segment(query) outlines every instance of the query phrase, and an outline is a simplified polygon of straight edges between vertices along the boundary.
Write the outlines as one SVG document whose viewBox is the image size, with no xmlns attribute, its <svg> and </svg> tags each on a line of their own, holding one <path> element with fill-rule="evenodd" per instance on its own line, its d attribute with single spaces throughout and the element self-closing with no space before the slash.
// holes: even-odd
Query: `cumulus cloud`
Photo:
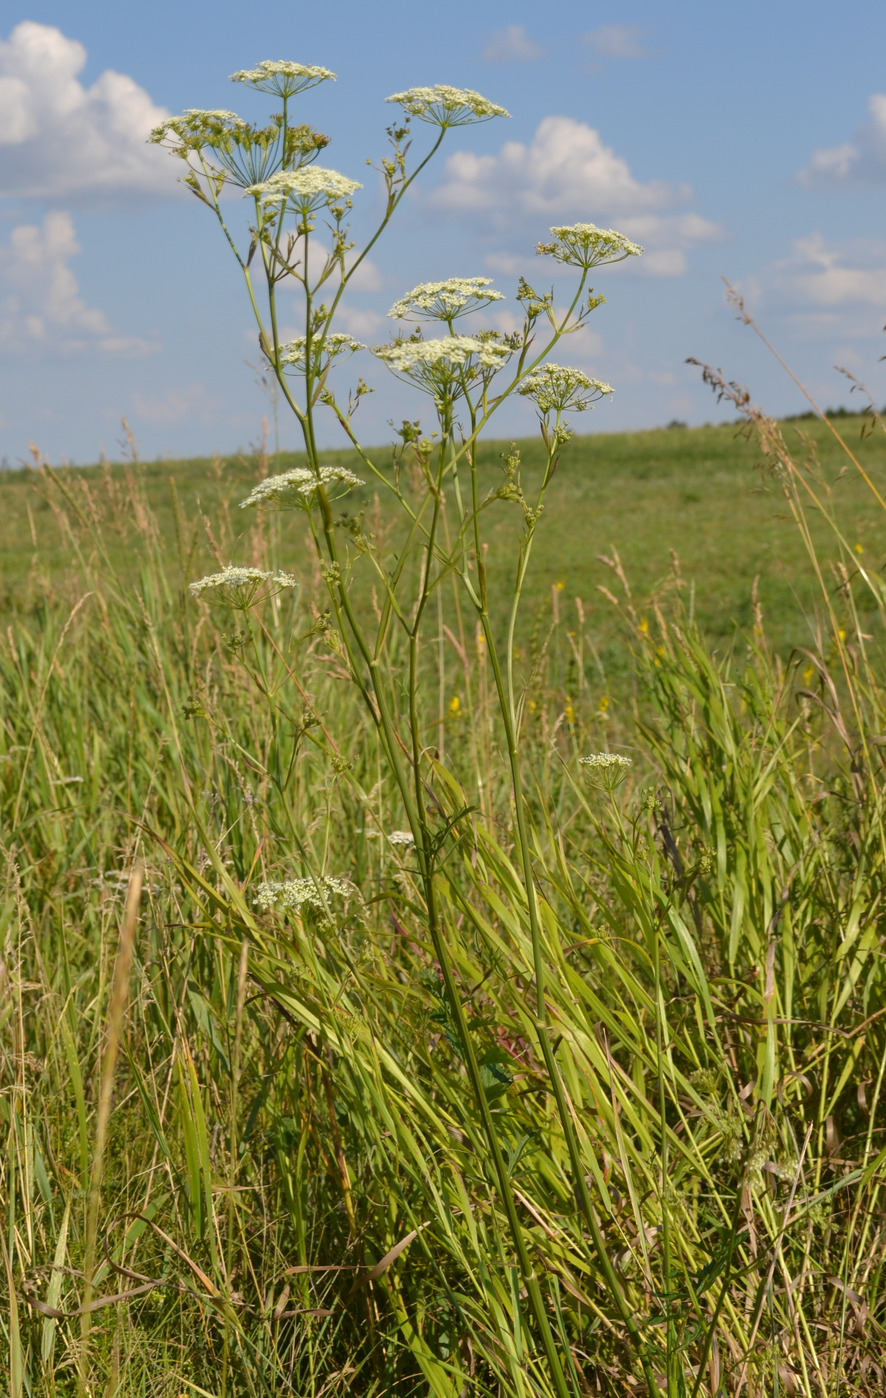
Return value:
<svg viewBox="0 0 886 1398">
<path fill-rule="evenodd" d="M 641 183 L 634 178 L 626 161 L 603 142 L 598 131 L 569 117 L 549 116 L 542 120 L 530 145 L 508 140 L 497 155 L 478 155 L 468 151 L 455 151 L 446 161 L 444 182 L 432 197 L 439 207 L 456 210 L 507 209 L 506 217 L 516 208 L 523 213 L 567 211 L 579 208 L 613 209 L 633 213 L 664 207 L 688 196 L 688 187 L 676 188 L 663 182 Z"/>
<path fill-rule="evenodd" d="M 156 426 L 166 426 L 187 421 L 195 421 L 205 424 L 218 422 L 220 413 L 228 406 L 223 399 L 211 393 L 202 382 L 195 382 L 185 385 L 175 386 L 162 393 L 154 395 L 135 394 L 133 401 L 133 417 Z"/>
<path fill-rule="evenodd" d="M 544 56 L 544 48 L 529 37 L 523 25 L 508 25 L 489 34 L 481 56 L 485 61 L 497 63 L 534 61 Z"/>
<path fill-rule="evenodd" d="M 666 212 L 689 202 L 692 192 L 690 186 L 635 179 L 626 160 L 605 144 L 597 130 L 570 117 L 550 116 L 541 121 L 530 144 L 509 140 L 495 156 L 457 150 L 446 160 L 443 182 L 429 198 L 434 207 L 453 212 L 488 212 L 495 231 L 518 231 L 526 242 L 535 242 L 552 223 L 581 220 L 613 225 L 647 246 L 647 255 L 630 269 L 660 276 L 681 275 L 686 269 L 685 250 L 700 243 L 719 240 L 723 235 L 719 226 L 693 212 Z M 507 249 L 500 249 L 499 256 L 507 256 Z"/>
<path fill-rule="evenodd" d="M 345 300 L 339 304 L 335 319 L 335 329 L 349 334 L 358 340 L 373 337 L 384 323 L 384 317 L 375 311 L 364 306 L 353 307 L 351 296 L 373 296 L 384 290 L 386 281 L 377 264 L 367 257 L 362 260 L 349 281 Z M 279 284 L 280 289 L 292 292 L 292 299 L 286 308 L 286 322 L 277 327 L 281 342 L 292 339 L 304 334 L 305 310 L 302 288 L 293 280 L 287 276 Z M 345 266 L 351 271 L 358 255 L 358 250 L 354 249 L 345 254 Z M 322 265 L 321 251 L 328 252 L 322 243 L 318 241 L 313 255 L 316 265 Z M 250 341 L 254 340 L 255 331 L 249 330 Z"/>
<path fill-rule="evenodd" d="M 349 290 L 353 292 L 372 293 L 381 290 L 384 284 L 383 278 L 377 266 L 368 258 L 364 258 L 348 283 Z M 350 270 L 357 256 L 356 250 L 345 255 L 345 266 Z"/>
<path fill-rule="evenodd" d="M 89 348 L 112 354 L 141 354 L 153 348 L 145 340 L 118 335 L 101 310 L 88 305 L 80 294 L 77 279 L 68 264 L 80 251 L 70 213 L 59 210 L 47 213 L 41 225 L 20 225 L 13 229 L 7 243 L 0 246 L 0 347 L 21 352 L 33 347 L 52 352 L 69 353 Z"/>
<path fill-rule="evenodd" d="M 344 307 L 335 322 L 337 327 L 355 338 L 370 342 L 384 335 L 390 324 L 384 315 L 372 310 Z"/>
<path fill-rule="evenodd" d="M 15 27 L 7 41 L 0 40 L 0 187 L 6 195 L 70 201 L 79 196 L 122 196 L 170 193 L 177 188 L 164 151 L 145 143 L 150 129 L 167 115 L 132 78 L 109 69 L 104 72 L 87 88 L 78 80 L 88 58 L 85 48 L 53 27 L 26 20 Z"/>
<path fill-rule="evenodd" d="M 770 308 L 813 333 L 856 335 L 871 335 L 879 333 L 886 311 L 886 241 L 861 239 L 841 244 L 830 242 L 816 232 L 793 242 L 788 255 L 747 280 L 741 288 L 752 306 Z"/>
<path fill-rule="evenodd" d="M 613 24 L 599 27 L 582 35 L 582 40 L 592 47 L 598 57 L 614 59 L 638 59 L 651 55 L 643 43 L 645 30 L 639 24 Z"/>
<path fill-rule="evenodd" d="M 835 187 L 861 184 L 886 183 L 886 94 L 873 94 L 868 100 L 868 121 L 857 129 L 852 140 L 835 147 L 817 150 L 808 165 L 797 174 L 798 182 L 807 187 Z"/>
</svg>

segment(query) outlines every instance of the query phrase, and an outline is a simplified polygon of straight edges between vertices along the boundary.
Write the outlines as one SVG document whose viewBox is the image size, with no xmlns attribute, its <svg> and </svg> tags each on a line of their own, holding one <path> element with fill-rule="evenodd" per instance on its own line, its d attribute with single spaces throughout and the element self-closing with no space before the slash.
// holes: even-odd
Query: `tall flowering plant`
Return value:
<svg viewBox="0 0 886 1398">
<path fill-rule="evenodd" d="M 226 110 L 189 110 L 160 124 L 150 136 L 185 165 L 184 183 L 213 214 L 240 269 L 256 323 L 262 356 L 303 432 L 306 465 L 263 480 L 241 504 L 246 509 L 298 509 L 305 514 L 328 594 L 334 645 L 375 724 L 408 829 L 395 834 L 417 862 L 423 896 L 423 914 L 443 983 L 446 1021 L 452 1029 L 485 1139 L 488 1177 L 506 1219 L 522 1291 L 553 1391 L 562 1398 L 574 1391 L 574 1375 L 533 1260 L 526 1225 L 520 1215 L 495 1103 L 503 1084 L 490 1086 L 452 959 L 451 930 L 438 910 L 440 870 L 458 836 L 459 809 L 447 811 L 432 789 L 438 756 L 426 742 L 419 680 L 421 648 L 431 600 L 453 576 L 475 616 L 493 677 L 512 793 L 513 820 L 532 948 L 535 1034 L 545 1082 L 568 1149 L 572 1185 L 600 1276 L 635 1347 L 652 1393 L 658 1386 L 623 1287 L 607 1251 L 590 1193 L 586 1142 L 580 1141 L 548 1022 L 546 987 L 549 972 L 527 820 L 520 738 L 521 699 L 514 673 L 515 628 L 536 528 L 562 452 L 571 437 L 568 415 L 589 410 L 613 391 L 609 384 L 550 358 L 562 340 L 578 331 L 603 300 L 588 284 L 593 269 L 642 254 L 642 248 L 620 233 L 585 223 L 553 227 L 535 252 L 575 271 L 574 287 L 564 309 L 521 277 L 515 294 L 523 324 L 512 332 L 463 326 L 505 298 L 486 277 L 456 277 L 417 285 L 397 299 L 388 315 L 405 329 L 372 350 L 334 327 L 345 291 L 390 223 L 406 193 L 438 151 L 450 130 L 510 115 L 477 92 L 441 85 L 408 89 L 386 99 L 400 111 L 388 131 L 390 151 L 377 168 L 386 195 L 380 221 L 360 250 L 351 238 L 349 219 L 362 183 L 319 162 L 329 140 L 310 125 L 290 122 L 293 98 L 336 75 L 324 68 L 289 62 L 264 62 L 232 75 L 233 81 L 277 98 L 279 105 L 266 126 L 255 125 Z M 353 420 L 362 396 L 371 391 L 360 374 L 344 399 L 334 388 L 329 371 L 367 352 L 428 400 L 437 425 L 430 437 L 405 422 L 394 464 L 411 448 L 424 485 L 418 497 L 404 489 L 400 473 L 359 442 Z M 516 394 L 534 403 L 544 448 L 544 469 L 533 493 L 521 477 L 519 453 L 508 457 L 505 483 L 491 496 L 482 492 L 476 466 L 477 442 L 502 405 Z M 496 500 L 516 500 L 524 518 L 504 639 L 492 624 L 484 559 L 485 511 Z M 393 560 L 359 530 L 337 531 L 336 502 L 370 480 L 402 512 L 406 534 Z M 193 584 L 192 591 L 248 610 L 256 598 L 295 584 L 293 577 L 234 567 Z M 347 886 L 319 877 L 258 886 L 254 899 L 260 908 L 328 907 L 327 896 Z M 365 477 L 324 461 L 318 445 L 320 413 L 330 414 L 362 461 Z M 381 598 L 374 626 L 368 626 L 351 592 L 356 556 L 369 555 Z M 298 288 L 304 309 L 303 333 L 291 340 L 281 338 L 280 290 Z M 406 682 L 393 683 L 381 663 L 393 627 L 402 630 L 409 656 Z M 224 193 L 237 188 L 250 211 L 245 235 L 232 230 Z M 413 122 L 429 129 L 430 145 L 413 164 Z"/>
</svg>

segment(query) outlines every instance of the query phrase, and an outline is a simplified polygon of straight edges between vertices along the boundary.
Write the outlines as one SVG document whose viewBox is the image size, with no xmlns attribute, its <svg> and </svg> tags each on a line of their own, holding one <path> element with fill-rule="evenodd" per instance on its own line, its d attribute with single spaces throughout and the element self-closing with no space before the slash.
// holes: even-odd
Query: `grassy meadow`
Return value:
<svg viewBox="0 0 886 1398">
<path fill-rule="evenodd" d="M 751 424 L 576 438 L 564 452 L 540 523 L 516 643 L 524 806 L 515 812 L 487 642 L 454 590 L 435 593 L 420 669 L 418 780 L 433 829 L 433 909 L 396 783 L 381 756 L 378 714 L 359 699 L 302 516 L 241 514 L 236 503 L 265 475 L 300 463 L 294 456 L 36 469 L 0 475 L 0 1362 L 11 1398 L 332 1398 L 336 1395 L 664 1398 L 873 1398 L 886 1388 L 886 1109 L 884 525 L 886 438 L 868 418 L 838 422 L 848 453 L 823 422 Z M 301 581 L 237 619 L 188 594 L 187 583 L 229 563 L 293 571 Z M 486 568 L 493 625 L 501 631 L 522 521 L 512 501 L 490 503 Z M 352 493 L 336 525 L 345 542 L 366 533 L 395 561 L 402 537 L 375 491 Z M 368 563 L 355 544 L 353 606 L 371 621 L 381 605 Z M 411 656 L 393 628 L 378 665 L 395 701 Z M 480 483 L 497 490 L 508 443 L 487 444 L 478 457 Z M 540 447 L 519 443 L 527 483 L 541 470 Z M 581 767 L 583 755 L 630 757 L 631 767 Z M 298 903 L 259 893 L 301 879 Z M 518 856 L 518 828 L 531 857 L 531 889 Z M 360 471 L 354 454 L 324 458 Z"/>
<path fill-rule="evenodd" d="M 576 437 L 565 454 L 537 541 L 527 585 L 528 613 L 549 611 L 551 589 L 561 584 L 564 603 L 580 598 L 598 649 L 620 664 L 625 637 L 599 587 L 613 587 L 611 572 L 598 558 L 617 552 L 633 591 L 642 601 L 673 588 L 675 553 L 698 624 L 713 641 L 731 641 L 737 628 L 751 625 L 755 578 L 771 642 L 784 653 L 809 641 L 818 594 L 802 542 L 778 488 L 762 469 L 758 443 L 728 425 Z M 178 586 L 214 563 L 213 544 L 200 518 L 216 531 L 223 516 L 234 551 L 244 533 L 231 506 L 245 494 L 259 470 L 252 455 L 233 458 L 139 463 L 131 478 L 177 566 L 180 556 L 171 542 L 179 536 L 191 571 L 174 579 Z M 77 556 L 57 491 L 35 490 L 32 473 L 0 473 L 0 612 L 21 612 L 42 604 L 47 580 L 56 587 L 77 576 Z M 852 532 L 851 543 L 873 553 L 879 565 L 881 511 L 825 426 L 815 419 L 785 423 L 786 442 L 800 463 L 816 453 Z M 105 548 L 120 577 L 135 579 L 146 557 L 133 547 L 126 463 L 55 472 L 107 520 Z M 494 526 L 498 545 L 488 563 L 493 595 L 508 596 L 516 521 L 504 515 Z M 885 456 L 882 436 L 859 440 L 865 417 L 836 420 L 864 461 L 879 469 Z M 477 459 L 490 490 L 498 485 L 508 442 L 482 442 Z M 520 443 L 528 479 L 537 476 L 543 456 L 540 442 Z M 297 569 L 305 547 L 297 533 L 283 543 L 282 562 Z M 302 455 L 283 453 L 260 469 L 276 472 L 304 463 Z M 327 452 L 322 457 L 360 472 L 356 452 Z M 369 490 L 351 496 L 352 510 L 373 505 Z M 812 518 L 813 538 L 824 547 L 828 528 Z"/>
</svg>

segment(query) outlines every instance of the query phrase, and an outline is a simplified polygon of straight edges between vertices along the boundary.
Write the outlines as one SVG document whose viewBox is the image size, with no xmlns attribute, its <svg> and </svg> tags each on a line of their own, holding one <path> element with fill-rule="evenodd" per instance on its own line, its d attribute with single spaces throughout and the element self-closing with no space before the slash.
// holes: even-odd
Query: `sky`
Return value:
<svg viewBox="0 0 886 1398">
<path fill-rule="evenodd" d="M 266 121 L 273 100 L 230 82 L 228 74 L 271 57 L 325 66 L 338 76 L 295 100 L 291 116 L 331 136 L 320 162 L 360 181 L 351 227 L 358 246 L 374 228 L 381 202 L 377 161 L 386 154 L 387 96 L 410 86 L 444 83 L 480 91 L 512 116 L 452 131 L 399 210 L 346 299 L 339 326 L 371 347 L 397 332 L 386 310 L 418 282 L 486 275 L 506 298 L 469 324 L 511 328 L 518 276 L 563 299 L 569 278 L 533 251 L 552 225 L 582 221 L 617 229 L 645 246 L 645 256 L 594 273 L 594 287 L 607 301 L 554 356 L 614 385 L 613 397 L 572 423 L 580 433 L 729 419 L 686 358 L 713 363 L 774 415 L 807 408 L 799 389 L 727 303 L 723 277 L 736 287 L 761 328 L 822 406 L 858 402 L 840 365 L 865 383 L 879 405 L 886 396 L 886 68 L 886 8 L 864 0 L 844 23 L 823 0 L 749 0 L 739 9 L 690 1 L 626 4 L 616 13 L 590 3 L 456 0 L 332 0 L 317 6 L 271 0 L 248 12 L 238 0 L 153 0 L 149 6 L 48 0 L 11 10 L 0 33 L 0 462 L 15 467 L 34 446 L 51 460 L 84 463 L 119 455 L 125 417 L 144 459 L 244 451 L 261 438 L 263 417 L 273 444 L 275 413 L 241 276 L 211 213 L 178 184 L 179 162 L 145 140 L 153 124 L 188 107 L 229 109 Z M 427 404 L 366 353 L 349 362 L 376 390 L 360 404 L 357 426 L 367 444 L 390 440 L 389 421 L 429 417 Z M 517 399 L 496 418 L 495 437 L 526 435 L 534 429 L 530 403 Z M 280 412 L 277 431 L 284 449 L 301 445 L 298 424 Z M 246 230 L 249 204 L 231 196 L 224 207 L 233 228 Z M 286 329 L 299 333 L 297 296 L 280 289 Z M 345 445 L 331 416 L 321 428 L 323 447 Z M 415 122 L 414 154 L 427 150 L 433 129 Z"/>
</svg>

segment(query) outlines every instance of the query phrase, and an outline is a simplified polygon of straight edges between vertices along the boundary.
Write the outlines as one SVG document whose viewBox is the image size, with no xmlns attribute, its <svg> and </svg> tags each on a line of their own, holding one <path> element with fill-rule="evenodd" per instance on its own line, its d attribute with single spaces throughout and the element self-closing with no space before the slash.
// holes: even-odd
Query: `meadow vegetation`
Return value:
<svg viewBox="0 0 886 1398">
<path fill-rule="evenodd" d="M 329 327 L 356 266 L 346 222 L 356 182 L 314 163 L 327 138 L 287 120 L 289 98 L 333 74 L 293 63 L 266 63 L 233 76 L 283 103 L 266 129 L 219 110 L 167 119 L 153 135 L 187 163 L 185 181 L 223 227 L 245 280 L 267 364 L 304 433 L 304 457 L 175 469 L 128 464 L 81 472 L 50 469 L 0 482 L 12 547 L 0 665 L 0 1101 L 4 1365 L 12 1398 L 330 1395 L 712 1398 L 873 1395 L 884 1391 L 884 905 L 883 456 L 881 420 L 782 429 L 711 369 L 704 375 L 745 426 L 576 441 L 566 420 L 612 390 L 549 356 L 597 307 L 590 270 L 643 252 L 621 234 L 586 224 L 556 227 L 537 251 L 575 274 L 571 302 L 518 283 L 523 329 L 457 334 L 454 320 L 503 298 L 482 277 L 419 285 L 391 309 L 401 320 L 436 321 L 373 352 L 431 399 L 434 432 L 404 422 L 392 449 L 364 450 L 352 425 L 365 383 L 343 392 L 329 366 L 363 348 Z M 478 94 L 441 86 L 396 93 L 381 231 L 449 128 L 507 114 Z M 486 425 L 512 392 L 535 404 L 541 444 L 486 443 Z M 275 288 L 289 277 L 302 289 L 305 335 L 280 341 Z M 230 233 L 220 195 L 229 182 L 252 198 L 247 246 Z M 317 451 L 316 414 L 332 412 L 355 450 L 348 459 Z M 410 171 L 410 118 L 436 129 L 432 151 Z"/>
<path fill-rule="evenodd" d="M 610 687 L 620 687 L 629 675 L 622 626 L 601 587 L 612 586 L 611 571 L 600 560 L 617 554 L 639 600 L 670 591 L 674 585 L 674 552 L 691 614 L 714 646 L 731 645 L 736 629 L 752 625 L 755 590 L 771 642 L 784 655 L 811 639 L 819 591 L 802 542 L 779 491 L 759 468 L 759 450 L 737 421 L 717 426 L 575 436 L 547 506 L 526 584 L 524 626 L 544 625 L 554 588 L 564 609 L 579 597 Z M 132 547 L 128 477 L 134 481 L 161 537 L 187 537 L 187 558 L 194 577 L 214 566 L 214 550 L 202 521 L 230 514 L 261 472 L 278 473 L 305 464 L 305 453 L 269 453 L 261 432 L 254 447 L 232 456 L 189 460 L 139 461 L 137 443 L 123 432 L 115 461 L 71 470 L 56 464 L 52 469 L 61 486 L 88 493 L 107 513 L 105 548 L 122 582 L 138 579 L 142 553 Z M 76 592 L 79 565 L 74 542 L 54 507 L 60 493 L 34 488 L 37 479 L 24 470 L 0 473 L 0 618 L 40 610 L 46 587 Z M 832 486 L 834 498 L 856 544 L 879 563 L 880 507 L 825 425 L 817 419 L 782 422 L 786 443 L 799 462 L 814 454 Z M 510 585 L 510 522 L 505 514 L 492 522 L 489 561 L 493 595 L 504 608 Z M 881 472 L 886 448 L 878 436 L 862 437 L 867 418 L 862 413 L 847 421 L 834 418 L 867 467 Z M 499 486 L 509 441 L 482 441 L 476 454 L 485 490 Z M 544 448 L 537 439 L 518 442 L 527 478 L 537 480 Z M 296 566 L 309 551 L 298 528 L 282 535 L 287 566 Z M 355 451 L 323 451 L 323 459 L 356 471 L 359 464 Z M 816 546 L 826 550 L 831 542 L 827 523 L 814 513 L 810 525 Z M 352 509 L 375 509 L 375 489 L 363 488 L 351 495 Z M 30 469 L 39 469 L 44 460 L 36 448 Z"/>
<path fill-rule="evenodd" d="M 2 1320 L 11 1394 L 69 1394 L 88 1343 L 88 1392 L 113 1394 L 531 1393 L 548 1391 L 427 930 L 411 844 L 390 841 L 404 819 L 370 718 L 355 701 L 323 618 L 322 578 L 263 605 L 248 666 L 280 707 L 257 703 L 236 630 L 186 594 L 205 559 L 302 567 L 304 530 L 280 514 L 246 521 L 223 508 L 232 475 L 243 492 L 270 469 L 261 455 L 224 466 L 125 466 L 4 478 L 7 597 L 2 665 L 4 1242 L 8 1305 Z M 734 488 L 789 558 L 802 479 L 841 499 L 835 467 L 753 475 L 761 448 L 722 428 L 577 442 L 562 456 L 561 488 L 583 498 L 576 532 L 630 557 L 631 600 L 607 565 L 581 559 L 582 604 L 549 584 L 564 551 L 542 554 L 520 678 L 534 871 L 544 916 L 548 1006 L 602 1237 L 663 1391 L 715 1393 L 879 1393 L 884 1345 L 882 1184 L 884 1035 L 880 905 L 883 897 L 881 595 L 878 574 L 853 565 L 876 554 L 876 515 L 853 499 L 835 509 L 848 545 L 817 535 L 824 588 L 809 557 L 782 577 L 761 567 L 758 593 L 793 588 L 776 621 L 798 650 L 770 645 L 765 614 L 740 631 L 699 626 L 710 575 L 695 565 L 696 621 L 688 616 L 690 568 L 667 580 L 667 547 L 703 547 L 722 564 L 734 547 Z M 429 788 L 449 844 L 440 879 L 446 931 L 521 1218 L 576 1392 L 645 1392 L 641 1365 L 589 1246 L 534 1041 L 525 894 L 515 862 L 512 808 L 483 644 L 450 599 L 427 658 Z M 637 439 L 663 470 L 644 485 L 661 562 L 594 501 L 641 460 Z M 258 883 L 316 875 L 347 879 L 348 895 L 282 915 L 253 906 Z M 627 780 L 613 794 L 587 786 L 579 757 L 607 748 L 634 758 Z M 686 485 L 703 477 L 704 545 L 684 530 Z M 882 448 L 847 438 L 881 481 Z M 733 577 L 734 614 L 750 604 L 753 576 Z M 35 525 L 25 568 L 14 561 L 28 511 Z M 600 640 L 623 657 L 603 683 Z"/>
</svg>

